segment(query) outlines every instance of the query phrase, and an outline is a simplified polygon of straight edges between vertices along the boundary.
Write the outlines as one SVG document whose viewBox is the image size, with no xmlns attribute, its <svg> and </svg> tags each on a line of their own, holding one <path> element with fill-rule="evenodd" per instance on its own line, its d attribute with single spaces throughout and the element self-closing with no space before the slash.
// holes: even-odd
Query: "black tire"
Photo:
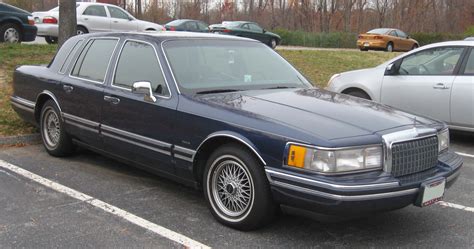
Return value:
<svg viewBox="0 0 474 249">
<path fill-rule="evenodd" d="M 412 48 L 412 50 L 417 49 L 419 47 L 418 44 L 414 44 Z"/>
<path fill-rule="evenodd" d="M 268 46 L 269 46 L 273 49 L 275 49 L 278 44 L 278 43 L 277 39 L 273 38 L 271 39 L 270 40 Z"/>
<path fill-rule="evenodd" d="M 386 47 L 385 51 L 388 52 L 393 52 L 394 50 L 394 46 L 393 42 L 389 42 Z"/>
<path fill-rule="evenodd" d="M 369 50 L 370 49 L 364 48 L 360 48 L 360 51 L 364 51 L 365 52 Z"/>
<path fill-rule="evenodd" d="M 345 94 L 361 98 L 369 100 L 371 100 L 370 96 L 368 94 L 361 90 L 351 90 L 346 92 L 345 93 Z"/>
<path fill-rule="evenodd" d="M 227 144 L 220 147 L 212 153 L 207 162 L 203 177 L 204 194 L 210 210 L 212 214 L 220 223 L 233 228 L 241 230 L 252 230 L 264 226 L 272 221 L 278 209 L 272 198 L 270 187 L 261 163 L 245 148 L 236 144 Z M 231 167 L 235 167 L 238 178 L 227 177 L 223 172 L 234 172 Z M 232 198 L 242 200 L 242 202 L 232 201 Z M 221 182 L 221 189 L 217 188 Z M 238 182 L 230 179 L 238 179 Z M 247 193 L 249 197 L 246 199 Z M 235 206 L 235 210 L 231 209 Z"/>
<path fill-rule="evenodd" d="M 22 34 L 21 30 L 19 26 L 13 23 L 5 23 L 0 26 L 0 42 L 20 43 L 22 38 Z"/>
<path fill-rule="evenodd" d="M 74 151 L 75 147 L 70 136 L 65 132 L 63 123 L 61 119 L 60 112 L 57 106 L 54 101 L 48 100 L 43 106 L 41 111 L 40 122 L 40 130 L 43 144 L 48 153 L 53 156 L 60 157 L 67 156 L 71 155 Z"/>
<path fill-rule="evenodd" d="M 87 29 L 85 27 L 81 26 L 77 26 L 77 35 L 80 35 L 89 33 Z"/>
<path fill-rule="evenodd" d="M 44 37 L 46 42 L 49 44 L 57 44 L 58 42 L 58 38 L 56 37 L 55 37 L 48 36 Z"/>
</svg>

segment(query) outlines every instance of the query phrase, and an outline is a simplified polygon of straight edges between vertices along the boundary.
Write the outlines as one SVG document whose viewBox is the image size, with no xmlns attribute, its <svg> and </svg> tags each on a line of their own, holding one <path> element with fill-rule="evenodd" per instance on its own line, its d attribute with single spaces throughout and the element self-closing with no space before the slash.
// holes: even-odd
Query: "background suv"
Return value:
<svg viewBox="0 0 474 249">
<path fill-rule="evenodd" d="M 26 11 L 10 5 L 2 3 L 0 3 L 0 42 L 9 42 L 14 43 L 24 41 L 34 41 L 36 37 L 37 29 L 35 25 L 33 19 L 32 14 Z"/>
</svg>

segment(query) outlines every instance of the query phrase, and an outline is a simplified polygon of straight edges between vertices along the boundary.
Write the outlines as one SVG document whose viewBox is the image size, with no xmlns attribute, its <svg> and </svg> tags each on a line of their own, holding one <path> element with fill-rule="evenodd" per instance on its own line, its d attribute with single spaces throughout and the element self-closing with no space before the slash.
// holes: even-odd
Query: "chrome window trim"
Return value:
<svg viewBox="0 0 474 249">
<path fill-rule="evenodd" d="M 381 147 L 382 149 L 382 155 L 384 151 L 383 144 L 375 144 L 361 145 L 341 147 L 324 147 L 295 142 L 287 142 L 284 149 L 283 158 L 282 164 L 283 168 L 290 169 L 299 172 L 303 172 L 321 175 L 332 176 L 351 174 L 368 172 L 375 171 L 379 171 L 383 169 L 384 165 L 383 158 L 383 154 L 382 157 L 382 167 L 366 169 L 349 171 L 339 172 L 320 172 L 312 170 L 290 166 L 286 165 L 288 155 L 289 147 L 292 145 L 296 145 L 309 148 L 318 150 L 331 151 L 347 150 L 354 149 L 374 147 Z"/>
<path fill-rule="evenodd" d="M 58 73 L 62 75 L 65 75 L 69 67 L 73 60 L 73 58 L 71 58 L 71 62 L 70 60 L 68 64 L 67 61 L 71 55 L 72 52 L 76 47 L 79 43 L 84 41 L 84 39 L 79 39 L 71 48 L 67 54 L 67 55 L 62 66 L 59 68 Z M 79 45 L 80 47 L 82 44 Z M 64 66 L 64 71 L 63 69 Z"/>
<path fill-rule="evenodd" d="M 109 59 L 104 76 L 104 80 L 102 82 L 94 80 L 84 78 L 76 76 L 73 76 L 72 73 L 80 57 L 80 53 L 79 55 L 76 59 L 69 73 L 68 77 L 75 79 L 82 80 L 101 85 L 103 85 L 105 82 L 113 56 L 114 55 L 120 40 L 120 38 L 116 37 L 92 37 L 87 40 L 86 45 L 90 42 L 90 41 L 99 39 L 110 40 L 115 40 L 117 41 Z M 81 54 L 83 52 L 84 48 L 81 50 Z"/>
<path fill-rule="evenodd" d="M 124 87 L 118 86 L 114 84 L 114 81 L 119 60 L 125 45 L 128 41 L 131 41 L 139 43 L 143 43 L 151 46 L 155 52 L 155 56 L 157 60 L 160 67 L 161 72 L 167 88 L 168 88 L 169 95 L 170 96 L 153 94 L 154 96 L 165 99 L 171 99 L 172 95 L 171 90 L 169 86 L 168 80 L 166 78 L 163 68 L 162 64 L 158 55 L 158 53 L 155 47 L 152 43 L 146 41 L 135 39 L 125 39 L 122 45 L 115 61 L 115 65 L 113 71 L 111 79 L 111 84 L 110 84 L 112 87 L 124 90 L 131 92 L 131 88 L 129 89 Z"/>
<path fill-rule="evenodd" d="M 399 181 L 388 182 L 386 183 L 354 185 L 344 185 L 329 183 L 325 182 L 294 175 L 274 170 L 266 166 L 265 170 L 268 178 L 270 182 L 275 181 L 271 177 L 272 175 L 276 175 L 282 178 L 289 180 L 299 181 L 309 185 L 320 187 L 328 187 L 336 189 L 351 190 L 359 190 L 367 188 L 375 188 L 380 189 L 392 187 L 399 187 Z"/>
<path fill-rule="evenodd" d="M 168 41 L 171 41 L 169 40 L 163 40 L 160 44 L 161 49 L 166 62 L 170 73 L 174 82 L 176 89 L 179 95 L 181 94 L 181 92 L 177 83 L 175 76 L 168 59 L 165 51 L 164 48 L 163 44 Z"/>
<path fill-rule="evenodd" d="M 392 145 L 395 143 L 399 143 L 411 141 L 430 137 L 437 136 L 438 132 L 435 128 L 421 128 L 413 127 L 413 128 L 383 135 L 382 137 L 383 145 L 383 170 L 388 173 L 391 173 L 392 169 Z"/>
</svg>

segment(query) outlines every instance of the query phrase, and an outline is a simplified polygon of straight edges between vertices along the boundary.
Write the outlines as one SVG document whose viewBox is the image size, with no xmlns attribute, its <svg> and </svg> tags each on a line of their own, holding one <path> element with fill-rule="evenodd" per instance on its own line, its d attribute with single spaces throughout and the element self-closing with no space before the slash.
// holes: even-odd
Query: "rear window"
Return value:
<svg viewBox="0 0 474 249">
<path fill-rule="evenodd" d="M 367 32 L 369 34 L 385 34 L 389 31 L 391 30 L 389 29 L 382 28 L 380 29 L 374 29 Z"/>
<path fill-rule="evenodd" d="M 73 69 L 71 75 L 74 76 L 99 83 L 103 83 L 106 73 L 109 62 L 115 48 L 118 42 L 118 39 L 107 39 L 104 38 L 100 39 L 93 39 L 88 42 L 84 48 L 79 56 Z"/>
</svg>

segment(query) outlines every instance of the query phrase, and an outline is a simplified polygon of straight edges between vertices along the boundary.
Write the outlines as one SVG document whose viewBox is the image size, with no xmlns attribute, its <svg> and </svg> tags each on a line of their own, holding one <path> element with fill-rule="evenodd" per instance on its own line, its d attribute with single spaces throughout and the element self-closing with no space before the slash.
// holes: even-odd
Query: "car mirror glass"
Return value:
<svg viewBox="0 0 474 249">
<path fill-rule="evenodd" d="M 152 91 L 151 83 L 147 81 L 141 81 L 133 83 L 132 88 L 132 93 L 139 94 L 143 94 L 144 96 L 144 100 L 148 102 L 152 102 L 152 103 L 156 102 L 156 98 L 153 94 L 153 89 Z"/>
<path fill-rule="evenodd" d="M 395 63 L 393 63 L 389 64 L 386 68 L 385 73 L 385 75 L 394 75 L 396 70 L 395 71 L 396 67 L 394 64 Z"/>
</svg>

